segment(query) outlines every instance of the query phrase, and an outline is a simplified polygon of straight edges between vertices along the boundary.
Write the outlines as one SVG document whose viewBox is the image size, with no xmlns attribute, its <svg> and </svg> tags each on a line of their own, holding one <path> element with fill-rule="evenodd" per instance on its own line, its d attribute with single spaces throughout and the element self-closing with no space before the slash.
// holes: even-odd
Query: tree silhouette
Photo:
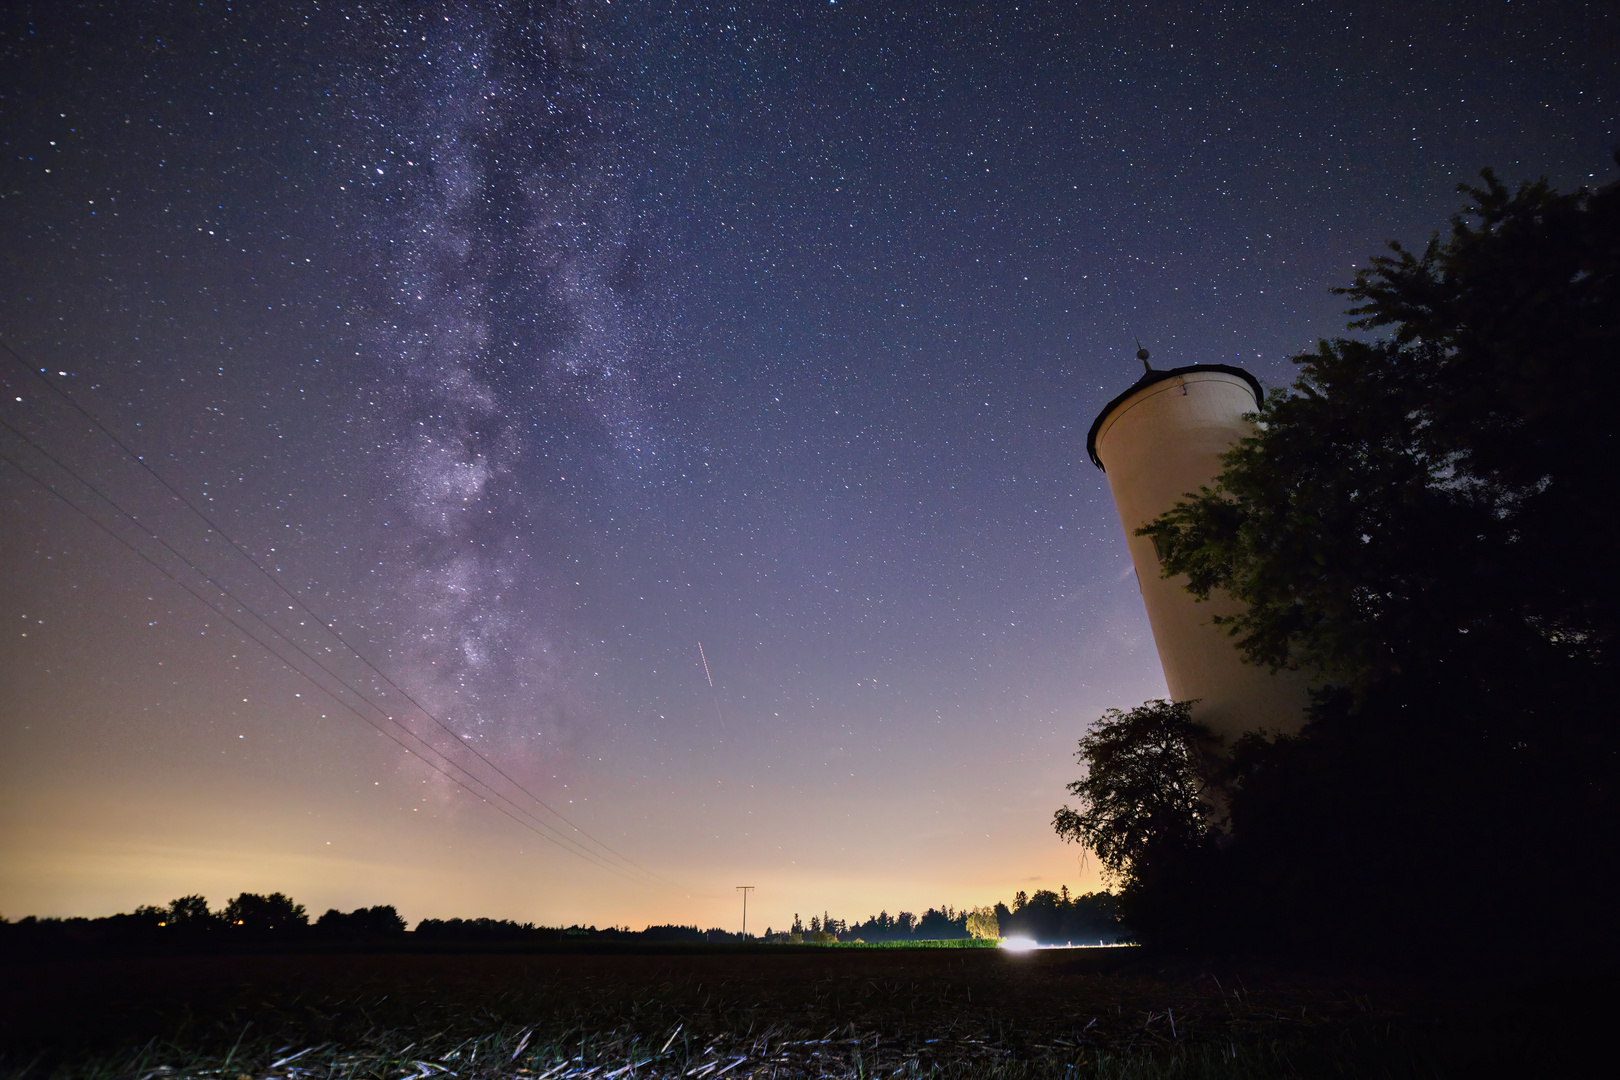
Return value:
<svg viewBox="0 0 1620 1080">
<path fill-rule="evenodd" d="M 1517 932 L 1526 948 L 1614 937 L 1620 796 L 1613 778 L 1620 747 L 1611 698 L 1620 583 L 1607 569 L 1620 514 L 1620 429 L 1606 412 L 1620 387 L 1620 185 L 1562 195 L 1540 182 L 1509 190 L 1486 171 L 1468 209 L 1417 253 L 1393 244 L 1347 287 L 1355 329 L 1386 337 L 1334 339 L 1295 359 L 1300 376 L 1262 404 L 1255 433 L 1228 452 L 1220 478 L 1141 530 L 1162 551 L 1165 575 L 1185 574 L 1195 596 L 1223 589 L 1245 606 L 1223 622 L 1252 663 L 1315 670 L 1321 684 L 1304 731 L 1289 738 L 1246 737 L 1233 750 L 1229 782 L 1230 832 L 1219 845 L 1158 860 L 1176 873 L 1127 883 L 1128 909 L 1138 928 L 1167 925 L 1192 891 L 1226 910 L 1205 926 L 1286 948 L 1422 941 L 1468 948 L 1483 933 Z M 1077 838 L 1156 835 L 1164 829 L 1122 830 L 1097 814 L 1061 820 Z M 1104 865 L 1141 865 L 1130 845 L 1115 848 Z M 1164 922 L 1140 914 L 1151 895 Z"/>
<path fill-rule="evenodd" d="M 1208 731 L 1191 720 L 1191 703 L 1153 700 L 1126 712 L 1110 708 L 1080 742 L 1078 754 L 1086 769 L 1084 777 L 1067 785 L 1068 792 L 1082 801 L 1079 811 L 1065 806 L 1054 813 L 1054 829 L 1065 840 L 1080 843 L 1097 854 L 1107 876 L 1128 885 L 1136 880 L 1147 862 L 1198 845 L 1210 831 L 1205 802 L 1205 765 L 1215 741 Z"/>
<path fill-rule="evenodd" d="M 1500 658 L 1527 650 L 1609 664 L 1620 610 L 1620 579 L 1584 570 L 1606 565 L 1620 521 L 1620 428 L 1593 407 L 1620 392 L 1620 185 L 1561 196 L 1542 182 L 1510 192 L 1487 170 L 1482 188 L 1464 188 L 1475 204 L 1418 255 L 1396 244 L 1340 292 L 1352 298 L 1353 329 L 1394 331 L 1384 340 L 1336 339 L 1295 360 L 1301 370 L 1292 390 L 1274 392 L 1259 410 L 1260 428 L 1230 452 L 1218 482 L 1142 529 L 1163 553 L 1165 575 L 1186 574 L 1196 596 L 1223 589 L 1247 607 L 1224 620 L 1251 661 L 1272 666 L 1310 666 L 1360 693 L 1375 680 L 1417 666 L 1461 664 L 1491 682 Z"/>
<path fill-rule="evenodd" d="M 169 927 L 188 930 L 199 930 L 213 927 L 219 924 L 219 918 L 210 912 L 206 899 L 199 895 L 190 895 L 172 900 L 168 908 L 165 921 Z"/>
<path fill-rule="evenodd" d="M 403 935 L 406 930 L 406 922 L 392 905 L 378 905 L 368 908 L 359 908 L 346 914 L 336 909 L 329 909 L 315 922 L 315 929 L 324 936 L 354 938 L 377 938 Z"/>
<path fill-rule="evenodd" d="M 279 892 L 264 896 L 245 892 L 228 902 L 222 913 L 222 918 L 228 927 L 251 933 L 281 932 L 302 929 L 308 926 L 309 920 L 305 908 Z"/>
</svg>

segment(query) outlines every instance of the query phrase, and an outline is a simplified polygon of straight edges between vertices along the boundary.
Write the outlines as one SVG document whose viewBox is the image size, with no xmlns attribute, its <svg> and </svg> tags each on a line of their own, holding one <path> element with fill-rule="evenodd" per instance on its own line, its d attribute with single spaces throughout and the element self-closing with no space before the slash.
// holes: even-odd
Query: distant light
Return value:
<svg viewBox="0 0 1620 1080">
<path fill-rule="evenodd" d="M 1000 942 L 999 947 L 1006 950 L 1017 952 L 1031 951 L 1039 947 L 1033 939 L 1023 937 L 1005 938 Z"/>
</svg>

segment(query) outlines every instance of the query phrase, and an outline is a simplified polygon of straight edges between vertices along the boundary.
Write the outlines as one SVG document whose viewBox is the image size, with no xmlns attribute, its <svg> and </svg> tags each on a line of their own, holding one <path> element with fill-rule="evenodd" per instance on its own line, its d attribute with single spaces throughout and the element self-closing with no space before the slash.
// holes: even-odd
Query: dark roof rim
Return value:
<svg viewBox="0 0 1620 1080">
<path fill-rule="evenodd" d="M 1087 449 L 1089 457 L 1099 470 L 1106 471 L 1097 453 L 1096 441 L 1099 430 L 1105 419 L 1127 399 L 1146 387 L 1183 375 L 1201 372 L 1216 372 L 1238 376 L 1248 383 L 1254 395 L 1257 410 L 1264 401 L 1264 392 L 1258 380 L 1244 369 L 1230 365 L 1220 364 L 1197 364 L 1165 370 L 1149 370 L 1135 383 L 1111 400 L 1099 413 L 1091 425 L 1087 437 Z"/>
</svg>

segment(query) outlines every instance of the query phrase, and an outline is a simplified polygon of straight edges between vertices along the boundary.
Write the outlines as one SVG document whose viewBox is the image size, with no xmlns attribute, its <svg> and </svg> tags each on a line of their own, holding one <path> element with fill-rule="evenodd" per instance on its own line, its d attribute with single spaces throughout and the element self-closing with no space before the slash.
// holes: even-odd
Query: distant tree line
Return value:
<svg viewBox="0 0 1620 1080">
<path fill-rule="evenodd" d="M 243 892 L 215 912 L 200 894 L 177 898 L 165 906 L 142 905 L 131 912 L 100 918 L 24 918 L 13 924 L 0 919 L 0 938 L 43 940 L 184 941 L 239 939 L 282 939 L 297 935 L 330 940 L 370 940 L 395 938 L 405 934 L 407 924 L 392 905 L 379 905 L 346 912 L 331 908 L 311 924 L 305 907 L 280 892 L 263 895 Z"/>
<path fill-rule="evenodd" d="M 635 931 L 627 927 L 548 927 L 529 922 L 483 918 L 422 919 L 409 937 L 416 942 L 541 944 L 568 942 L 731 944 L 762 940 L 772 943 L 894 942 L 965 939 L 970 937 L 1027 936 L 1043 942 L 1117 941 L 1125 934 L 1116 915 L 1115 897 L 1106 892 L 1072 896 L 1065 885 L 1059 892 L 1017 893 L 1011 908 L 1002 903 L 974 909 L 930 908 L 920 917 L 906 911 L 892 917 L 885 911 L 853 924 L 824 913 L 804 925 L 796 914 L 791 930 L 746 936 L 719 928 L 662 924 Z M 102 918 L 26 918 L 13 923 L 0 919 L 0 943 L 31 945 L 124 943 L 217 946 L 235 942 L 290 943 L 299 941 L 377 943 L 405 941 L 408 925 L 392 905 L 378 905 L 346 912 L 331 908 L 312 923 L 304 906 L 279 892 L 266 895 L 242 893 L 214 911 L 203 896 L 192 895 Z"/>
<path fill-rule="evenodd" d="M 921 917 L 904 910 L 892 916 L 885 910 L 860 922 L 848 922 L 823 913 L 804 924 L 797 913 L 789 929 L 781 932 L 767 928 L 766 940 L 785 942 L 866 942 L 871 943 L 966 939 L 972 937 L 1026 937 L 1044 944 L 1073 943 L 1078 944 L 1113 943 L 1129 937 L 1117 914 L 1117 898 L 1107 891 L 1072 896 L 1065 884 L 1059 891 L 1039 890 L 1032 895 L 1018 891 L 1011 907 L 1002 902 L 980 908 L 954 909 L 949 905 L 926 909 Z"/>
<path fill-rule="evenodd" d="M 533 923 L 483 918 L 442 920 L 429 918 L 419 922 L 414 933 L 418 940 L 535 942 L 589 941 L 702 944 L 738 943 L 755 939 L 718 928 L 702 929 L 694 924 L 690 926 L 669 924 L 651 925 L 638 932 L 625 927 L 598 928 L 594 926 L 547 927 Z"/>
<path fill-rule="evenodd" d="M 1261 405 L 1255 432 L 1227 453 L 1220 478 L 1142 530 L 1195 597 L 1222 590 L 1245 606 L 1223 622 L 1250 663 L 1311 672 L 1318 687 L 1299 734 L 1257 732 L 1223 748 L 1193 721 L 1188 703 L 1154 702 L 1106 715 L 1079 746 L 1085 775 L 1069 787 L 1080 803 L 1056 812 L 1056 831 L 1093 849 L 1121 889 L 1121 911 L 1146 943 L 1185 949 L 1408 956 L 1424 951 L 1583 955 L 1620 945 L 1620 731 L 1614 701 L 1620 575 L 1609 573 L 1620 531 L 1620 428 L 1607 409 L 1620 393 L 1620 183 L 1562 195 L 1541 182 L 1510 190 L 1487 171 L 1467 210 L 1418 252 L 1392 245 L 1346 288 L 1359 337 L 1334 339 L 1295 359 L 1299 377 Z"/>
<path fill-rule="evenodd" d="M 1107 891 L 1093 892 L 1072 896 L 1064 885 L 1058 892 L 1038 890 L 1027 898 L 1022 890 L 1016 894 L 1010 911 L 998 903 L 996 907 L 1002 936 L 1030 938 L 1042 943 L 1112 943 L 1121 939 L 1123 932 L 1116 895 Z"/>
</svg>

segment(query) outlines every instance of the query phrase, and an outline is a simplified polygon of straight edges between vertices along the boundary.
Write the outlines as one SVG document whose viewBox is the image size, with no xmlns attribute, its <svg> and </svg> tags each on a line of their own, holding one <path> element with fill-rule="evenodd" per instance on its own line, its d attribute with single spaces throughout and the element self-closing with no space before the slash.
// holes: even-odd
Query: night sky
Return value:
<svg viewBox="0 0 1620 1080">
<path fill-rule="evenodd" d="M 1620 17 L 1609 3 L 875 5 L 862 2 L 650 5 L 603 3 L 10 4 L 0 19 L 0 337 L 22 359 L 0 356 L 0 914 L 104 914 L 193 893 L 288 892 L 313 910 L 393 902 L 407 918 L 489 915 L 550 923 L 737 925 L 736 885 L 753 884 L 748 926 L 1008 900 L 1017 889 L 1098 887 L 1097 868 L 1050 830 L 1087 723 L 1166 692 L 1112 501 L 1083 444 L 1096 410 L 1137 377 L 1136 337 L 1161 366 L 1236 362 L 1273 387 L 1292 378 L 1287 358 L 1344 329 L 1342 286 L 1390 238 L 1418 244 L 1464 202 L 1454 189 L 1484 168 L 1565 188 L 1611 181 L 1620 117 Z M 142 458 L 136 464 L 30 366 Z M 314 676 L 297 676 L 244 629 Z"/>
</svg>

